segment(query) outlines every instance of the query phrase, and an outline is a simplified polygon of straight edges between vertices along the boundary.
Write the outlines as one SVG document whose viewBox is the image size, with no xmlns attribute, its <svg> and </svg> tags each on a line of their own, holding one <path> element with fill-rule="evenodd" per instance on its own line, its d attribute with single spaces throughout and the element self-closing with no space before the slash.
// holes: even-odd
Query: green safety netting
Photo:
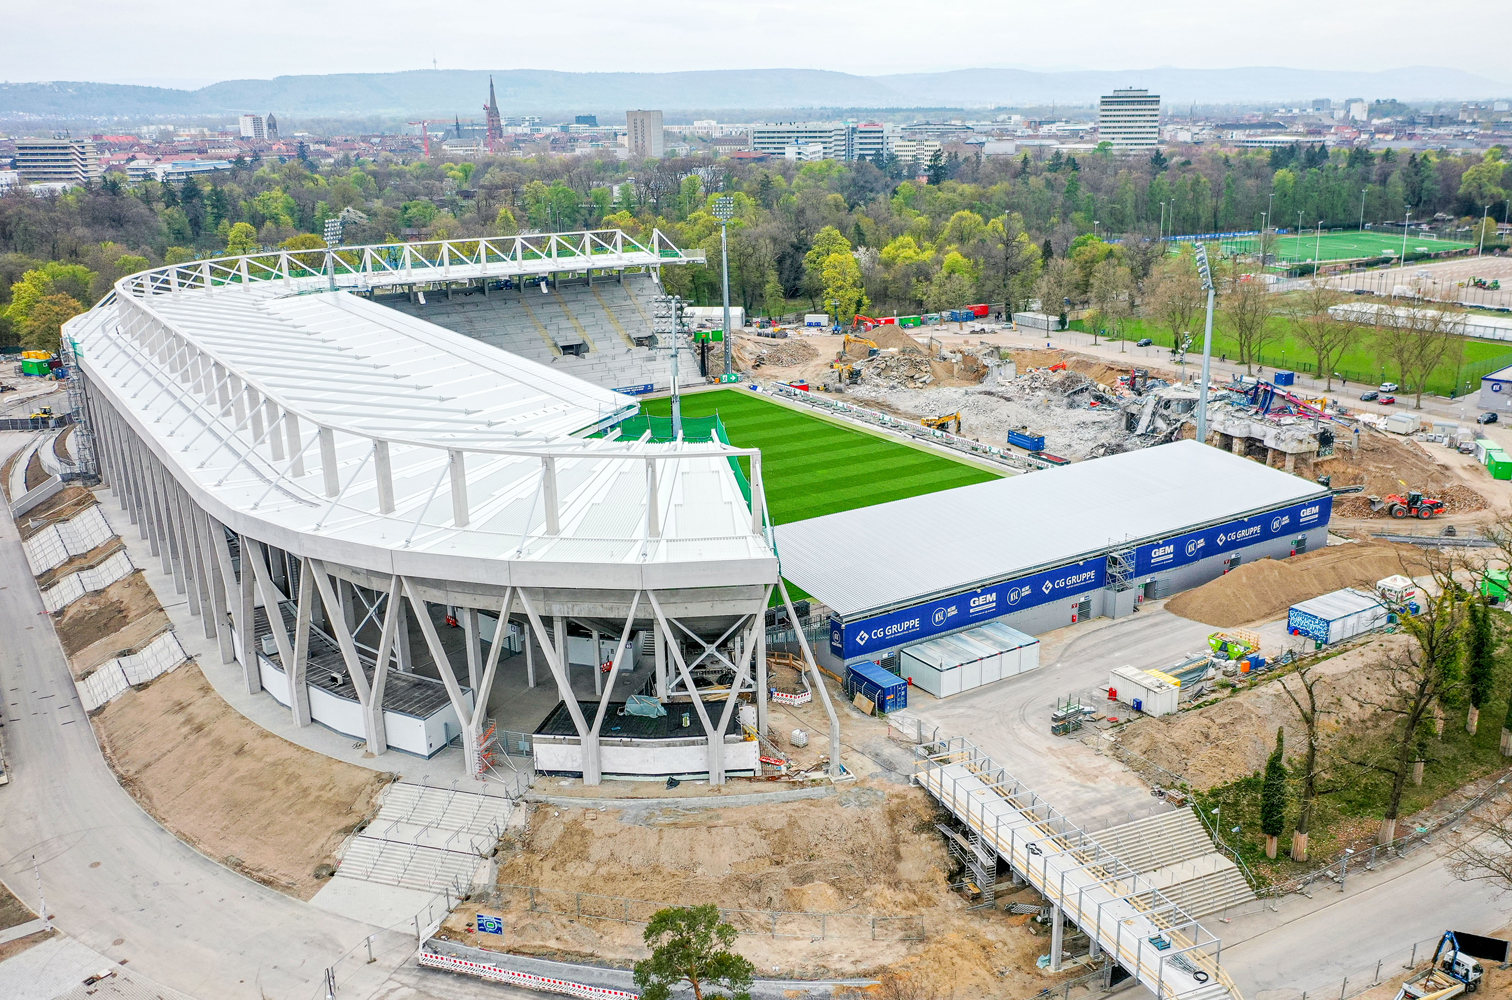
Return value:
<svg viewBox="0 0 1512 1000">
<path fill-rule="evenodd" d="M 672 441 L 674 437 L 671 418 L 644 414 L 640 414 L 626 419 L 615 426 L 620 430 L 620 440 L 638 440 L 649 430 L 653 441 Z M 683 439 L 689 441 L 708 441 L 713 437 L 727 445 L 731 445 L 724 426 L 718 415 L 706 417 L 682 417 Z M 732 457 L 729 461 L 748 506 L 751 501 L 751 486 L 738 458 Z"/>
</svg>

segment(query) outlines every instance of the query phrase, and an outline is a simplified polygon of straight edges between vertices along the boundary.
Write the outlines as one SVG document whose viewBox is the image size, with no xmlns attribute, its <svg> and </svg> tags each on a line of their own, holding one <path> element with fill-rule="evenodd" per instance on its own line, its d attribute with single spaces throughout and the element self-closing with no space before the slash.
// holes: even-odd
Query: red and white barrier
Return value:
<svg viewBox="0 0 1512 1000">
<path fill-rule="evenodd" d="M 482 979 L 506 983 L 527 989 L 595 1000 L 638 1000 L 638 994 L 619 990 L 590 986 L 569 981 L 538 976 L 440 954 L 421 949 L 418 957 L 419 965 L 476 976 Z"/>
<path fill-rule="evenodd" d="M 812 702 L 812 691 L 805 691 L 800 694 L 793 694 L 773 689 L 771 693 L 771 699 L 776 703 L 792 706 L 800 706 Z"/>
</svg>

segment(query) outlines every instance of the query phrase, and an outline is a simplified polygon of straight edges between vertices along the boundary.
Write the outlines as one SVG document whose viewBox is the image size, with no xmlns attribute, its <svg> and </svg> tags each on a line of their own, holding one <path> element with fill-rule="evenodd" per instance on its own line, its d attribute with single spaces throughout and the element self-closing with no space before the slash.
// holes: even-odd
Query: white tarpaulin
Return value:
<svg viewBox="0 0 1512 1000">
<path fill-rule="evenodd" d="M 146 683 L 186 662 L 187 656 L 173 631 L 168 629 L 136 653 L 118 657 L 107 662 L 76 685 L 85 711 L 92 711 L 121 694 L 129 687 Z"/>
<path fill-rule="evenodd" d="M 41 596 L 45 607 L 49 612 L 57 611 L 89 593 L 102 590 L 131 574 L 135 569 L 127 553 L 123 548 L 99 564 L 64 577 L 53 586 L 43 591 Z"/>
<path fill-rule="evenodd" d="M 98 504 L 92 504 L 73 518 L 50 525 L 23 543 L 25 554 L 34 575 L 39 575 L 66 562 L 71 558 L 87 553 L 115 534 L 104 518 Z"/>
</svg>

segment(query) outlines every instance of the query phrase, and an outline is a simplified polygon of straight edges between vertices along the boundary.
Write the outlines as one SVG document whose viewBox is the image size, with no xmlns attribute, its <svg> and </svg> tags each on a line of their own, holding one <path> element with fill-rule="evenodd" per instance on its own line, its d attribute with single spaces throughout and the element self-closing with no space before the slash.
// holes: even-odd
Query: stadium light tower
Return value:
<svg viewBox="0 0 1512 1000">
<path fill-rule="evenodd" d="M 1199 389 L 1197 424 L 1197 438 L 1199 442 L 1206 444 L 1207 422 L 1207 410 L 1209 390 L 1211 347 L 1215 293 L 1215 287 L 1207 256 L 1206 246 L 1199 241 L 1196 245 L 1196 258 L 1203 287 L 1207 292 L 1205 329 L 1203 348 L 1201 383 Z"/>
<path fill-rule="evenodd" d="M 723 314 L 724 374 L 729 375 L 732 370 L 732 347 L 731 343 L 727 232 L 728 224 L 734 213 L 734 199 L 727 194 L 717 198 L 714 204 L 714 214 L 720 220 L 721 228 L 722 282 Z"/>
</svg>

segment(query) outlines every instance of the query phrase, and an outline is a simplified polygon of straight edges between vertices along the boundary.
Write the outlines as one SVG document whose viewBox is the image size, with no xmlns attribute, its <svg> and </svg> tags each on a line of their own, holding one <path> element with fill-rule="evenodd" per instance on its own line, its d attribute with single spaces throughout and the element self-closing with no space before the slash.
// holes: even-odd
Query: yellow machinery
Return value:
<svg viewBox="0 0 1512 1000">
<path fill-rule="evenodd" d="M 953 422 L 954 428 L 953 433 L 959 434 L 961 426 L 960 411 L 939 417 L 921 419 L 921 424 L 932 429 L 944 431 L 950 431 Z"/>
<path fill-rule="evenodd" d="M 50 407 L 41 407 L 36 411 L 31 413 L 29 419 L 42 419 L 51 418 L 55 415 Z"/>
<path fill-rule="evenodd" d="M 872 354 L 880 350 L 879 346 L 872 340 L 860 337 L 856 337 L 848 333 L 843 336 L 842 354 L 848 352 L 850 345 L 854 343 L 867 347 Z"/>
</svg>

